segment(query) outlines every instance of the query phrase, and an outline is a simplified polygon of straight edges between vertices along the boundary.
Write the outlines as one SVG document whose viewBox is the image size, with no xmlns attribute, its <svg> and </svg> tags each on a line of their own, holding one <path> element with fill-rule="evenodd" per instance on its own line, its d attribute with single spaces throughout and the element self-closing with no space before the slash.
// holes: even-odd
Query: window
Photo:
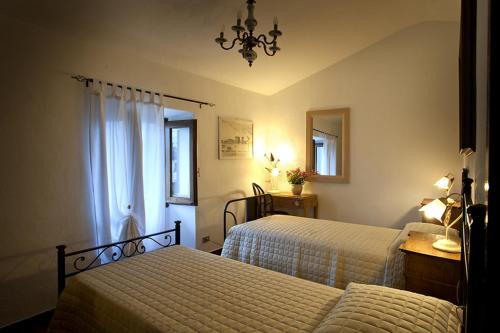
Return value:
<svg viewBox="0 0 500 333">
<path fill-rule="evenodd" d="M 171 204 L 197 205 L 197 155 L 196 120 L 191 120 L 169 121 L 165 121 L 166 173 L 166 203 Z"/>
</svg>

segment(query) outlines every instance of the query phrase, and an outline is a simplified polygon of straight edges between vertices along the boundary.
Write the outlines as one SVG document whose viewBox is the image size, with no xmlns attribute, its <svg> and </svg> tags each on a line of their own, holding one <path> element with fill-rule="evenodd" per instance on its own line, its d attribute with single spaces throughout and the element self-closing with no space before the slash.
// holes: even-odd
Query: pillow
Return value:
<svg viewBox="0 0 500 333">
<path fill-rule="evenodd" d="M 431 332 L 456 333 L 461 331 L 461 309 L 447 301 L 406 291 L 380 286 L 350 283 L 339 302 L 327 315 L 316 329 L 315 333 L 333 332 L 350 333 L 359 332 L 374 333 L 381 332 L 385 333 L 390 332 L 406 333 L 411 332 Z"/>
</svg>

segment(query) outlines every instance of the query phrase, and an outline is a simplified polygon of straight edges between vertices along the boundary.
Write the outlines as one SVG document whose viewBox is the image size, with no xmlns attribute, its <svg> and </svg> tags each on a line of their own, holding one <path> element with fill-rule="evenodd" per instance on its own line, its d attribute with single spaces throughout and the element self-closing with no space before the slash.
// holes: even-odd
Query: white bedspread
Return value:
<svg viewBox="0 0 500 333">
<path fill-rule="evenodd" d="M 280 332 L 312 332 L 343 295 L 341 290 L 306 281 L 181 246 L 175 246 L 170 248 L 159 250 L 82 273 L 72 278 L 59 300 L 50 328 L 52 332 Z"/>
<path fill-rule="evenodd" d="M 410 230 L 418 230 L 437 233 L 443 233 L 443 226 L 421 223 L 409 223 L 404 230 L 306 218 L 294 216 L 274 215 L 236 226 L 230 229 L 222 250 L 222 256 L 268 269 L 343 289 L 351 282 L 381 285 L 398 288 L 404 288 L 403 264 L 405 255 L 398 250 L 400 244 L 405 241 Z"/>
</svg>

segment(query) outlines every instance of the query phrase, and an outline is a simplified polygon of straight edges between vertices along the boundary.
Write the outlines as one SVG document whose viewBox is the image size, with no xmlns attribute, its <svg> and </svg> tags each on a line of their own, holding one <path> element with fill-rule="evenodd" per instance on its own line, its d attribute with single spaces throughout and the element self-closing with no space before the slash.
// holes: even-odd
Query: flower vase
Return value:
<svg viewBox="0 0 500 333">
<path fill-rule="evenodd" d="M 303 187 L 303 185 L 301 184 L 291 184 L 291 190 L 292 194 L 296 195 L 300 195 L 302 191 Z"/>
</svg>

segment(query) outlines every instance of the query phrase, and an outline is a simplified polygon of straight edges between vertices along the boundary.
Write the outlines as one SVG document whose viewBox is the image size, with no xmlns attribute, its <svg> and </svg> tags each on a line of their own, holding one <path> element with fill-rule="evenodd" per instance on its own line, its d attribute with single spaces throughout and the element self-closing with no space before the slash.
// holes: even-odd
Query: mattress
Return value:
<svg viewBox="0 0 500 333">
<path fill-rule="evenodd" d="M 443 234 L 444 227 L 438 225 L 419 223 L 409 223 L 404 230 L 284 215 L 273 215 L 232 227 L 224 243 L 222 256 L 286 274 L 343 289 L 351 282 L 380 285 L 398 288 L 404 288 L 404 254 L 397 249 L 407 238 L 410 230 L 416 230 Z"/>
<path fill-rule="evenodd" d="M 306 281 L 181 246 L 174 246 L 101 267 L 79 274 L 70 280 L 59 300 L 50 328 L 52 332 L 248 332 L 312 332 L 343 295 L 341 290 Z"/>
</svg>

